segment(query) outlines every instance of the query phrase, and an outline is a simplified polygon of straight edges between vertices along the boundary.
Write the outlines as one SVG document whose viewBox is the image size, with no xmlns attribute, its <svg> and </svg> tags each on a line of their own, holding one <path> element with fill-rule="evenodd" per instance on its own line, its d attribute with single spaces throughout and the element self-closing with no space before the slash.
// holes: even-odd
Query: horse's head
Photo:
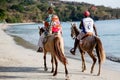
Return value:
<svg viewBox="0 0 120 80">
<path fill-rule="evenodd" d="M 45 30 L 44 27 L 40 27 L 42 28 L 38 27 L 39 29 L 39 33 L 40 37 L 41 35 Z"/>
<path fill-rule="evenodd" d="M 77 27 L 75 23 L 72 23 L 71 26 L 71 36 L 74 40 L 76 38 L 79 33 L 79 29 L 78 31 Z"/>
</svg>

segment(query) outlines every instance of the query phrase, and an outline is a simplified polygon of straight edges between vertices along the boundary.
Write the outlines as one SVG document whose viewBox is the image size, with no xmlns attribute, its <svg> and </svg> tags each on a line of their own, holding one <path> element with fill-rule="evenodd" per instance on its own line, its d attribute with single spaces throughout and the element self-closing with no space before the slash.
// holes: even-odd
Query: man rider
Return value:
<svg viewBox="0 0 120 80">
<path fill-rule="evenodd" d="M 74 56 L 75 54 L 75 53 L 77 46 L 79 43 L 80 41 L 80 46 L 82 44 L 82 40 L 88 36 L 91 36 L 95 34 L 97 37 L 97 32 L 94 22 L 92 18 L 90 18 L 90 13 L 87 9 L 84 13 L 84 17 L 86 17 L 82 19 L 81 23 L 79 28 L 82 30 L 79 34 L 75 40 L 74 46 L 75 47 L 70 50 L 70 51 Z"/>
</svg>

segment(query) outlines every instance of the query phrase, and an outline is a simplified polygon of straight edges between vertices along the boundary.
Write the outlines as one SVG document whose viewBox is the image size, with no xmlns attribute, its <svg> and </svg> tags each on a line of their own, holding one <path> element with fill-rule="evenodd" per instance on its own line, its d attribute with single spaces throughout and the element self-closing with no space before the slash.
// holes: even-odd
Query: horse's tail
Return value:
<svg viewBox="0 0 120 80">
<path fill-rule="evenodd" d="M 106 57 L 105 52 L 103 48 L 101 40 L 97 37 L 95 35 L 95 38 L 97 42 L 96 49 L 97 55 L 99 59 L 102 63 L 105 62 Z"/>
<path fill-rule="evenodd" d="M 67 64 L 67 60 L 61 48 L 61 43 L 59 37 L 55 37 L 54 42 L 55 54 L 60 61 L 64 64 Z"/>
</svg>

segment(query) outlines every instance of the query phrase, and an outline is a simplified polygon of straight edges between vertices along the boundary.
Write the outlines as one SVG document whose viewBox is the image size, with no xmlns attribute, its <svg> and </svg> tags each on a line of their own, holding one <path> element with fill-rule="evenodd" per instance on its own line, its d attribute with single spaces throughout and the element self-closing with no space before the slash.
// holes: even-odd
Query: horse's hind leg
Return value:
<svg viewBox="0 0 120 80">
<path fill-rule="evenodd" d="M 100 75 L 101 67 L 101 61 L 99 59 L 99 71 L 97 75 L 98 77 Z"/>
<path fill-rule="evenodd" d="M 48 69 L 46 63 L 46 51 L 44 54 L 44 70 L 47 71 Z"/>
<path fill-rule="evenodd" d="M 101 59 L 99 53 L 100 55 L 99 50 L 99 49 L 100 48 L 96 47 L 96 51 L 98 58 L 99 68 L 98 75 L 97 73 L 98 77 L 100 75 L 101 67 Z"/>
<path fill-rule="evenodd" d="M 68 76 L 68 72 L 66 64 L 64 64 L 65 68 L 65 72 L 67 78 Z"/>
<path fill-rule="evenodd" d="M 55 72 L 54 71 L 54 66 L 53 61 L 53 57 L 51 55 L 51 59 L 52 67 L 51 73 Z"/>
<path fill-rule="evenodd" d="M 55 65 L 55 73 L 54 71 L 53 76 L 56 76 L 57 74 L 58 63 L 56 57 L 54 55 Z"/>
<path fill-rule="evenodd" d="M 92 59 L 93 61 L 93 63 L 91 69 L 91 73 L 93 73 L 94 66 L 96 62 L 97 59 L 96 58 L 94 54 L 92 53 L 94 52 L 88 52 L 88 53 Z"/>
</svg>

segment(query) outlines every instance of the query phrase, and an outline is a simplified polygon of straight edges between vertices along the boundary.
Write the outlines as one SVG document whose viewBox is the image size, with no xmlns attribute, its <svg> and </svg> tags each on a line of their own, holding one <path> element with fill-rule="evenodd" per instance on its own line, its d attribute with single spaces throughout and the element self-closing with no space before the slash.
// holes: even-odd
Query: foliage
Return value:
<svg viewBox="0 0 120 80">
<path fill-rule="evenodd" d="M 15 11 L 23 12 L 24 8 L 22 5 L 12 5 L 10 9 L 17 10 Z"/>
<path fill-rule="evenodd" d="M 0 21 L 4 20 L 5 16 L 6 18 L 5 11 L 3 9 L 0 9 Z"/>
<path fill-rule="evenodd" d="M 120 10 L 119 8 L 115 9 L 110 8 L 102 6 L 96 6 L 95 10 L 94 10 L 90 7 L 95 5 L 93 5 L 84 3 L 70 2 L 65 2 L 57 0 L 0 0 L 0 19 L 1 21 L 6 20 L 6 22 L 11 22 L 9 23 L 18 22 L 42 22 L 46 16 L 47 12 L 46 12 L 48 8 L 50 5 L 50 3 L 54 3 L 52 4 L 56 7 L 53 7 L 55 12 L 59 17 L 61 21 L 80 21 L 83 17 L 83 13 L 85 10 L 89 10 L 91 14 L 91 17 L 95 19 L 93 20 L 114 19 L 119 19 L 120 17 Z"/>
</svg>

